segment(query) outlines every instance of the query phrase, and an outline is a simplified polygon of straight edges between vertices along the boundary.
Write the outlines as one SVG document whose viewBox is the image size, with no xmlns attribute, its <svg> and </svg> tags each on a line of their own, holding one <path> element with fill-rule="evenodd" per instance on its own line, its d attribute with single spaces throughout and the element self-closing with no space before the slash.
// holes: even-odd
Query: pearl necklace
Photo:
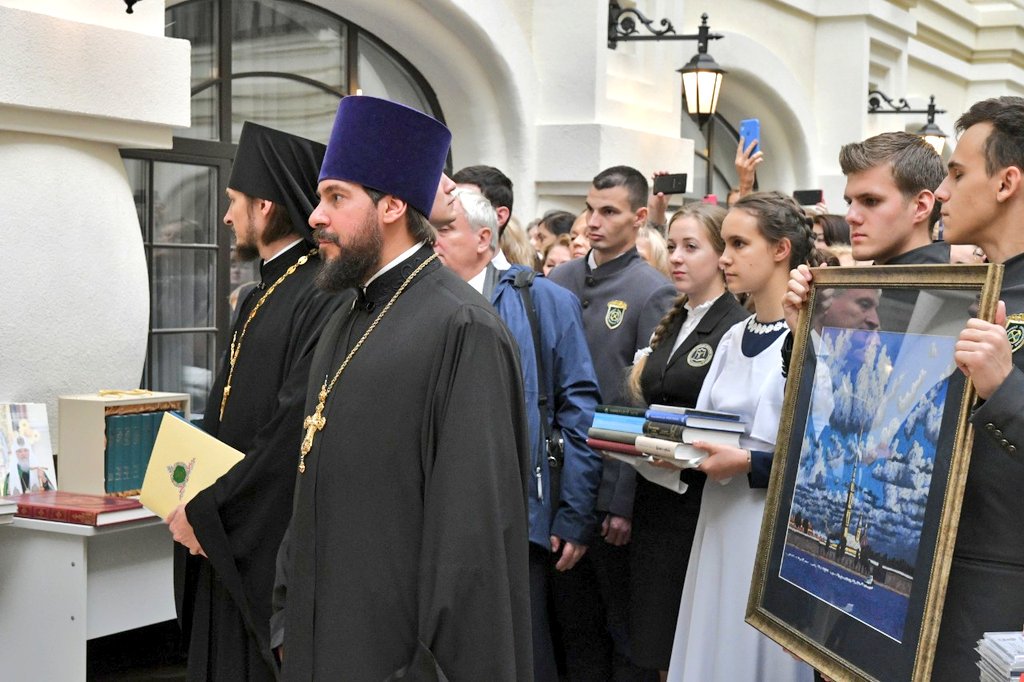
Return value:
<svg viewBox="0 0 1024 682">
<path fill-rule="evenodd" d="M 747 322 L 746 329 L 751 333 L 759 335 L 763 335 L 773 333 L 782 330 L 787 326 L 784 318 L 773 322 L 763 323 L 756 320 L 752 315 Z"/>
</svg>

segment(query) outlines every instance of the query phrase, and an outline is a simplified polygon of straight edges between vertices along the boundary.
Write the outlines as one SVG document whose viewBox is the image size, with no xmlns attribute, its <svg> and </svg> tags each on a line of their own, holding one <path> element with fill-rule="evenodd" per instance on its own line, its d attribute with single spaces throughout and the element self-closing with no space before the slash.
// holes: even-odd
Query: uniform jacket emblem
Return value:
<svg viewBox="0 0 1024 682">
<path fill-rule="evenodd" d="M 621 300 L 612 300 L 608 304 L 605 320 L 606 326 L 611 330 L 618 328 L 623 321 L 625 312 L 628 306 L 626 302 Z"/>
<path fill-rule="evenodd" d="M 686 357 L 688 365 L 696 368 L 705 366 L 712 360 L 714 353 L 712 346 L 706 343 L 701 343 L 693 348 Z"/>
<path fill-rule="evenodd" d="M 1007 317 L 1006 324 L 1007 336 L 1013 353 L 1017 352 L 1024 344 L 1024 313 L 1017 313 Z"/>
</svg>

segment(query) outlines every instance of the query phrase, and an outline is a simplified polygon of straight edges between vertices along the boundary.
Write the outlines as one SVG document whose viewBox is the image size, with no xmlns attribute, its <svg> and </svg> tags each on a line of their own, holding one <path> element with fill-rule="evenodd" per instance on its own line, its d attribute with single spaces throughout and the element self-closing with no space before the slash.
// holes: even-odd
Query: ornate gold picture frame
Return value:
<svg viewBox="0 0 1024 682">
<path fill-rule="evenodd" d="M 972 316 L 993 320 L 1002 276 L 1001 265 L 973 266 L 902 266 L 817 269 L 798 325 L 747 612 L 746 621 L 831 678 L 838 680 L 918 682 L 929 680 L 971 449 L 972 432 L 968 419 L 974 400 L 973 388 L 956 367 L 952 354 L 958 335 Z"/>
</svg>

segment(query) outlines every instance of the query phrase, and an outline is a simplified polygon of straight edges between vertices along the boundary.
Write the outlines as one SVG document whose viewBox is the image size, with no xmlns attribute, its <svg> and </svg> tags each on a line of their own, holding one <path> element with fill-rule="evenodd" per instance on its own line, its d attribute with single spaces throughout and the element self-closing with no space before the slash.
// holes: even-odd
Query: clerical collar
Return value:
<svg viewBox="0 0 1024 682">
<path fill-rule="evenodd" d="M 269 258 L 264 260 L 264 264 L 269 263 L 274 260 L 297 244 L 303 241 L 302 237 L 297 239 L 281 249 L 279 251 Z"/>
<path fill-rule="evenodd" d="M 368 312 L 375 310 L 377 306 L 385 304 L 399 288 L 408 276 L 422 263 L 434 254 L 432 246 L 425 241 L 404 253 L 375 275 L 365 288 L 358 289 L 358 296 L 354 305 L 363 309 Z M 439 262 L 434 262 L 424 272 L 432 271 L 436 267 L 440 267 Z M 409 286 L 415 286 L 417 277 Z"/>
<path fill-rule="evenodd" d="M 261 290 L 266 288 L 303 255 L 308 251 L 300 237 L 294 242 L 280 250 L 270 258 L 260 262 L 260 276 L 261 280 L 258 286 Z"/>
<path fill-rule="evenodd" d="M 417 243 L 388 263 L 379 270 L 364 283 L 361 288 L 365 295 L 371 283 L 385 273 L 397 266 L 397 265 L 411 256 L 425 244 L 425 240 Z"/>
</svg>

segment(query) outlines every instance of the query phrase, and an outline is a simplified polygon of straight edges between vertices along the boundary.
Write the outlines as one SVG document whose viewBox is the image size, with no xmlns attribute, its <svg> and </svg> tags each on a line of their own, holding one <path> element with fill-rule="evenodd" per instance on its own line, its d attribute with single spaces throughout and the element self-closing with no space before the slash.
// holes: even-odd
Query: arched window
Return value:
<svg viewBox="0 0 1024 682">
<path fill-rule="evenodd" d="M 340 98 L 355 93 L 378 96 L 401 102 L 445 121 L 435 95 L 423 76 L 399 53 L 364 29 L 330 12 L 302 0 L 187 0 L 167 3 L 166 35 L 191 42 L 191 126 L 176 130 L 172 150 L 126 150 L 122 153 L 136 200 L 150 274 L 151 307 L 149 348 L 142 386 L 148 389 L 191 392 L 194 416 L 202 414 L 219 358 L 226 346 L 232 319 L 230 298 L 259 275 L 255 264 L 232 261 L 232 233 L 220 223 L 226 208 L 224 192 L 242 123 L 249 120 L 326 143 Z"/>
</svg>

